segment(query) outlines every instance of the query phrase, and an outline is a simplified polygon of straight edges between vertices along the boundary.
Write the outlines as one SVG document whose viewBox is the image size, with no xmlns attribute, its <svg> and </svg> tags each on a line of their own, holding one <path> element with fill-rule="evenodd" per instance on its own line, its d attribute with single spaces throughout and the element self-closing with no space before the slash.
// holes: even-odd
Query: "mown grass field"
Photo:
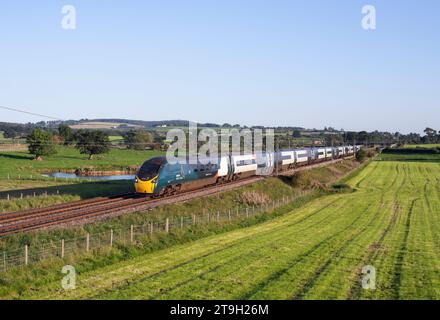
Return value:
<svg viewBox="0 0 440 320">
<path fill-rule="evenodd" d="M 28 292 L 29 298 L 120 299 L 339 299 L 440 299 L 440 226 L 439 222 L 440 202 L 440 166 L 436 163 L 376 161 L 347 182 L 358 191 L 352 193 L 324 196 L 273 220 L 249 227 L 201 239 L 79 274 L 76 290 L 62 291 L 59 281 L 49 281 Z M 376 290 L 366 290 L 361 287 L 361 268 L 367 264 L 376 268 Z"/>
</svg>

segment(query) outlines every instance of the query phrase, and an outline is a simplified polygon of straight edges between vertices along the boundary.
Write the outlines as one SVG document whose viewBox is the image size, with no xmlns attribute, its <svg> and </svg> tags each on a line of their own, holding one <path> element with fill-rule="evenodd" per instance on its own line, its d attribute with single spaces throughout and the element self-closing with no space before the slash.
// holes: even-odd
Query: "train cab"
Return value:
<svg viewBox="0 0 440 320">
<path fill-rule="evenodd" d="M 153 194 L 157 183 L 160 171 L 166 162 L 166 157 L 155 157 L 144 162 L 142 166 L 139 169 L 137 174 L 135 178 L 135 187 L 136 193 L 149 194 Z"/>
</svg>

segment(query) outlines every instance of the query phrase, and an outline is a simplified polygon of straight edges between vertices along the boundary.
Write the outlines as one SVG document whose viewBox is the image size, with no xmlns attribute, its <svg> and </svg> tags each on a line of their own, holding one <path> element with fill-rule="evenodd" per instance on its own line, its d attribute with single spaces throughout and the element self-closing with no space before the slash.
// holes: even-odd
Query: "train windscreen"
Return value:
<svg viewBox="0 0 440 320">
<path fill-rule="evenodd" d="M 163 160 L 159 158 L 155 158 L 157 159 L 152 159 L 145 162 L 140 168 L 138 172 L 138 178 L 142 180 L 150 180 L 152 179 L 158 174 L 162 164 L 163 164 Z"/>
</svg>

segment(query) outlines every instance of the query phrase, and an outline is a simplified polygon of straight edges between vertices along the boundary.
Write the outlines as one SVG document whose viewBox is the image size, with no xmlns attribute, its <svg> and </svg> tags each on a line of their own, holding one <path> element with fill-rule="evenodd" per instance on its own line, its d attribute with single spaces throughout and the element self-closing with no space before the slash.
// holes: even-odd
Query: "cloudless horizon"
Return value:
<svg viewBox="0 0 440 320">
<path fill-rule="evenodd" d="M 371 1 L 346 0 L 334 1 L 253 0 L 191 1 L 140 1 L 130 0 L 119 2 L 74 0 L 64 1 L 43 1 L 5 0 L 0 5 L 0 105 L 65 119 L 121 118 L 145 120 L 190 120 L 202 122 L 274 126 L 297 126 L 309 128 L 331 127 L 349 130 L 420 132 L 427 126 L 440 131 L 440 18 L 440 2 L 435 0 Z M 377 29 L 368 31 L 361 27 L 361 8 L 369 3 L 377 9 Z M 62 7 L 68 3 L 76 8 L 77 30 L 65 30 L 61 28 Z M 34 122 L 48 119 L 0 109 L 0 122 Z"/>
</svg>

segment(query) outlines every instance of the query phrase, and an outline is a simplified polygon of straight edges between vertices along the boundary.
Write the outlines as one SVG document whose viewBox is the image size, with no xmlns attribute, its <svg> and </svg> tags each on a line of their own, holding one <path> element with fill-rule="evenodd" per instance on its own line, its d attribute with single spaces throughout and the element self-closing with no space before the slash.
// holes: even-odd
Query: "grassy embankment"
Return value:
<svg viewBox="0 0 440 320">
<path fill-rule="evenodd" d="M 284 207 L 253 218 L 235 221 L 228 223 L 216 223 L 206 226 L 196 226 L 182 230 L 172 230 L 171 235 L 156 234 L 151 237 L 140 238 L 137 246 L 127 246 L 122 243 L 117 244 L 112 250 L 101 250 L 95 254 L 84 255 L 73 258 L 67 262 L 74 264 L 79 272 L 87 272 L 115 262 L 128 259 L 163 248 L 243 227 L 257 224 L 283 214 L 303 205 L 312 199 L 330 192 L 323 188 L 340 178 L 358 165 L 353 161 L 346 161 L 323 168 L 319 168 L 282 180 L 275 178 L 270 178 L 262 182 L 247 186 L 236 190 L 177 204 L 160 207 L 145 214 L 129 214 L 102 222 L 87 225 L 66 230 L 43 231 L 27 235 L 15 235 L 1 240 L 0 247 L 7 248 L 20 248 L 27 242 L 31 247 L 39 247 L 43 243 L 54 241 L 58 242 L 60 238 L 69 239 L 83 236 L 88 232 L 92 233 L 117 228 L 127 228 L 131 225 L 141 225 L 147 222 L 175 216 L 183 216 L 193 213 L 212 212 L 236 208 L 240 206 L 261 205 L 300 192 L 307 185 L 318 189 L 311 189 L 309 194 Z M 3 287 L 0 291 L 0 296 L 11 297 L 18 296 L 37 283 L 41 285 L 59 278 L 59 270 L 66 262 L 59 259 L 55 259 L 23 269 L 0 275 Z M 35 274 L 41 274 L 37 281 Z"/>
<path fill-rule="evenodd" d="M 100 181 L 90 182 L 86 180 L 74 179 L 58 179 L 43 177 L 41 173 L 46 172 L 72 170 L 85 167 L 97 170 L 125 170 L 130 167 L 137 167 L 147 159 L 160 153 L 153 151 L 140 151 L 113 149 L 107 154 L 99 155 L 93 160 L 87 160 L 87 156 L 79 154 L 78 150 L 71 147 L 58 147 L 58 154 L 49 157 L 45 157 L 43 161 L 33 161 L 32 156 L 25 152 L 0 152 L 0 200 L 0 212 L 10 211 L 38 207 L 97 196 L 127 192 L 132 187 L 133 181 Z M 8 193 L 12 199 L 20 197 L 23 192 L 25 199 L 4 200 Z M 49 196 L 32 197 L 34 192 L 39 196 L 47 191 Z M 56 195 L 57 191 L 61 195 Z"/>
<path fill-rule="evenodd" d="M 44 283 L 34 284 L 34 290 L 22 286 L 22 293 L 29 298 L 166 299 L 211 299 L 306 299 L 313 298 L 324 299 L 440 299 L 440 191 L 439 187 L 440 169 L 439 164 L 431 162 L 375 161 L 358 174 L 349 178 L 348 183 L 358 192 L 327 195 L 269 221 L 252 226 L 208 237 L 102 267 L 79 273 L 77 290 L 65 291 L 60 289 L 59 279 L 49 279 Z M 361 289 L 361 268 L 369 264 L 376 268 L 376 290 Z"/>
</svg>

